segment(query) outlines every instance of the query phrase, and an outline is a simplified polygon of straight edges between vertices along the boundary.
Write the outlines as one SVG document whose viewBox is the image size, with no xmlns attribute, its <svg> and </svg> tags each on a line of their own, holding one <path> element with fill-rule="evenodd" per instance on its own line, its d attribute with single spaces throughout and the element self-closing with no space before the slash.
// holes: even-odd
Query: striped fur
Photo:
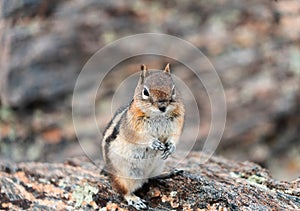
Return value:
<svg viewBox="0 0 300 211">
<path fill-rule="evenodd" d="M 108 125 L 103 134 L 102 148 L 108 174 L 112 182 L 113 188 L 123 195 L 127 201 L 138 209 L 146 207 L 141 199 L 132 193 L 139 188 L 151 177 L 159 175 L 163 170 L 164 164 L 164 160 L 169 154 L 174 153 L 168 147 L 175 146 L 178 141 L 182 131 L 184 120 L 184 106 L 178 94 L 174 95 L 174 84 L 167 66 L 165 71 L 148 71 L 145 66 L 142 66 L 142 71 L 140 80 L 136 88 L 134 98 L 129 105 L 118 110 Z M 142 94 L 145 84 L 149 90 L 149 99 L 142 98 Z M 158 140 L 163 147 L 163 151 L 152 144 Z M 166 107 L 161 111 L 160 106 Z M 165 158 L 161 156 L 164 154 Z"/>
</svg>

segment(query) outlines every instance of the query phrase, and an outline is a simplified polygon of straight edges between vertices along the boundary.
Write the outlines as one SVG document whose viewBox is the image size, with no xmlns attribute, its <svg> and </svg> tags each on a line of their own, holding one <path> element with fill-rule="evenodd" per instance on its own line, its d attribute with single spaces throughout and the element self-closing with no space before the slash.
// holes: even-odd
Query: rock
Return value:
<svg viewBox="0 0 300 211">
<path fill-rule="evenodd" d="M 44 101 L 48 102 L 61 95 L 71 92 L 78 73 L 80 69 L 79 58 L 77 52 L 72 50 L 76 48 L 76 44 L 75 40 L 69 39 L 65 39 L 60 35 L 45 35 L 41 37 L 33 39 L 33 35 L 29 34 L 28 35 L 26 43 L 19 41 L 20 36 L 24 36 L 22 31 L 12 30 L 8 33 L 10 33 L 12 43 L 16 43 L 21 42 L 15 48 L 11 44 L 11 60 L 15 62 L 9 63 L 6 71 L 1 81 L 2 89 L 2 100 L 4 103 L 14 107 L 23 107 L 30 103 L 38 101 Z"/>
<path fill-rule="evenodd" d="M 136 193 L 147 201 L 152 210 L 196 210 L 207 209 L 218 210 L 222 209 L 227 210 L 295 210 L 300 209 L 300 179 L 293 182 L 282 182 L 274 180 L 265 169 L 251 162 L 236 162 L 217 157 L 211 157 L 205 164 L 199 164 L 201 159 L 206 159 L 206 155 L 195 152 L 189 155 L 186 159 L 178 164 L 179 156 L 171 158 L 168 162 L 168 170 L 175 166 L 185 171 L 163 179 L 152 179 Z M 118 194 L 112 190 L 106 176 L 99 174 L 103 164 L 100 160 L 95 166 L 87 158 L 82 157 L 69 160 L 64 163 L 6 163 L 2 161 L 0 165 L 0 208 L 6 210 L 32 209 L 65 210 L 79 209 L 88 210 L 100 209 L 113 210 L 132 210 Z"/>
<path fill-rule="evenodd" d="M 57 0 L 52 1 L 51 5 L 46 2 L 47 1 L 41 0 L 3 0 L 2 4 L 1 13 L 1 17 L 4 18 L 8 18 L 17 16 L 22 17 L 24 17 L 29 16 L 29 17 L 37 15 L 41 9 L 45 9 L 48 10 L 52 8 L 56 5 Z"/>
<path fill-rule="evenodd" d="M 54 1 L 50 4 L 43 0 L 13 0 L 1 2 L 2 6 L 1 25 L 2 30 L 0 34 L 0 46 L 2 50 L 0 53 L 0 65 L 1 69 L 0 80 L 0 101 L 4 104 L 11 107 L 22 108 L 35 103 L 46 103 L 58 101 L 63 97 L 72 93 L 76 79 L 84 64 L 91 55 L 102 47 L 105 40 L 105 35 L 109 32 L 105 28 L 112 26 L 113 28 L 117 27 L 121 30 L 126 28 L 126 25 L 119 26 L 119 24 L 136 15 L 133 13 L 127 13 L 131 5 L 123 5 L 123 3 L 92 0 L 82 1 L 78 0 L 74 1 Z M 109 19 L 110 13 L 116 13 L 118 22 L 113 19 Z M 118 16 L 122 16 L 122 22 Z M 135 20 L 128 20 L 129 23 Z"/>
<path fill-rule="evenodd" d="M 72 34 L 72 31 L 64 30 L 60 30 L 55 27 L 51 28 L 51 18 L 44 21 L 38 11 L 31 11 L 41 18 L 30 19 L 26 22 L 21 21 L 25 18 L 18 11 L 26 11 L 27 7 L 32 7 L 37 10 L 45 4 L 46 9 L 54 8 L 55 0 L 53 5 L 49 5 L 42 1 L 3 1 L 3 14 L 5 19 L 4 24 L 5 30 L 2 35 L 0 43 L 4 50 L 0 55 L 2 59 L 1 61 L 2 73 L 0 78 L 1 88 L 0 86 L 1 101 L 5 104 L 14 107 L 26 107 L 28 104 L 36 102 L 49 102 L 56 98 L 72 91 L 73 86 L 81 66 L 79 61 L 82 57 L 77 43 L 76 36 Z M 12 22 L 15 18 L 16 22 Z"/>
<path fill-rule="evenodd" d="M 0 5 L 0 104 L 15 108 L 27 107 L 30 111 L 33 105 L 45 106 L 68 103 L 67 108 L 71 108 L 70 101 L 75 81 L 81 69 L 90 56 L 106 44 L 124 36 L 147 32 L 167 33 L 191 42 L 209 58 L 216 68 L 224 87 L 228 111 L 224 135 L 217 152 L 232 159 L 256 161 L 271 170 L 276 177 L 292 179 L 299 175 L 300 169 L 299 159 L 300 151 L 299 137 L 300 115 L 300 70 L 299 66 L 300 56 L 299 38 L 300 30 L 299 15 L 300 1 L 262 1 L 258 0 L 234 2 L 229 0 L 209 2 L 192 0 L 184 3 L 179 0 L 171 1 L 116 1 L 94 0 L 55 0 L 51 1 L 41 0 L 1 0 Z M 194 149 L 200 149 L 210 129 L 211 113 L 210 99 L 200 81 L 183 66 L 170 61 L 175 71 L 192 90 L 199 105 L 201 124 L 191 129 L 200 128 L 199 139 Z M 136 66 L 148 62 L 144 60 L 133 63 L 127 59 L 131 66 L 126 69 L 121 63 L 117 68 L 122 69 L 122 74 L 112 75 L 104 88 L 109 98 L 119 85 L 117 79 L 124 79 L 134 72 Z M 25 136 L 9 137 L 2 135 L 9 145 L 16 140 L 20 144 L 25 140 L 38 140 L 37 136 L 30 137 L 40 131 L 29 131 Z M 159 58 L 149 66 L 157 67 L 164 66 Z M 20 127 L 30 125 L 30 121 L 22 122 L 17 119 Z M 96 103 L 110 104 L 109 99 L 101 99 Z M 99 127 L 103 129 L 108 121 L 99 121 Z M 70 112 L 64 110 L 57 113 L 66 113 L 65 118 L 70 119 Z M 33 112 L 26 110 L 26 118 L 30 119 Z M 0 147 L 5 155 L 13 153 Z M 8 148 L 16 149 L 15 144 Z M 110 115 L 106 109 L 106 114 L 98 116 Z M 57 150 L 58 155 L 65 154 Z M 60 131 L 67 131 L 64 126 Z M 195 140 L 185 139 L 191 143 Z M 92 136 L 86 135 L 87 140 Z"/>
</svg>

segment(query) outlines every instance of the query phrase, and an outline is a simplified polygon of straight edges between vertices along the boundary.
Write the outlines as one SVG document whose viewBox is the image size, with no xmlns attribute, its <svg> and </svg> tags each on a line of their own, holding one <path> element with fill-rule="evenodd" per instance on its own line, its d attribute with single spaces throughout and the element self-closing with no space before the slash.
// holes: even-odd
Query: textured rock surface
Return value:
<svg viewBox="0 0 300 211">
<path fill-rule="evenodd" d="M 295 210 L 300 209 L 300 179 L 293 182 L 280 182 L 272 179 L 266 170 L 251 162 L 234 162 L 222 158 L 212 157 L 204 164 L 199 164 L 199 160 L 206 157 L 198 153 L 192 153 L 182 162 L 178 164 L 177 161 L 180 157 L 171 158 L 168 162 L 168 167 L 176 167 L 185 170 L 182 174 L 169 178 L 152 180 L 136 193 L 147 201 L 152 210 L 199 210 L 203 209 L 212 210 L 218 210 L 222 208 L 230 210 Z M 0 209 L 9 210 L 29 209 L 42 210 L 71 210 L 75 208 L 87 210 L 99 209 L 104 207 L 108 210 L 134 210 L 127 206 L 119 195 L 113 191 L 106 177 L 99 174 L 102 164 L 94 165 L 84 158 L 70 160 L 64 163 L 22 163 L 16 164 L 0 162 Z"/>
<path fill-rule="evenodd" d="M 227 101 L 228 115 L 224 136 L 218 148 L 220 154 L 233 159 L 254 161 L 271 170 L 276 177 L 293 179 L 300 175 L 300 94 L 300 45 L 299 41 L 300 27 L 300 4 L 299 0 L 281 1 L 242 0 L 238 1 L 227 0 L 210 2 L 194 0 L 184 2 L 179 0 L 155 1 L 142 0 L 138 1 L 70 0 L 0 0 L 0 139 L 0 158 L 4 157 L 16 160 L 48 160 L 60 158 L 64 155 L 80 154 L 72 126 L 70 99 L 76 78 L 83 65 L 92 54 L 105 45 L 119 38 L 137 33 L 152 32 L 167 33 L 184 39 L 196 46 L 212 61 L 223 83 Z M 173 71 L 192 89 L 199 105 L 201 120 L 199 137 L 194 149 L 201 149 L 208 132 L 210 124 L 210 101 L 201 83 L 187 71 L 182 71 L 182 65 L 172 63 Z M 108 77 L 105 95 L 111 97 L 124 78 L 135 72 L 140 63 L 149 63 L 150 67 L 157 68 L 166 65 L 159 57 L 151 61 L 141 60 L 126 66 L 118 65 L 122 72 Z M 99 107 L 106 111 L 99 116 L 105 117 L 99 123 L 99 128 L 104 128 L 110 117 L 110 99 L 100 97 Z M 82 126 L 86 134 L 85 139 L 95 140 L 92 133 L 84 123 L 94 121 L 90 119 L 83 122 Z M 49 112 L 49 107 L 56 105 L 64 105 L 53 112 Z M 15 114 L 12 108 L 18 108 L 22 111 Z M 12 112 L 14 117 L 6 118 Z M 193 141 L 186 137 L 189 142 Z"/>
</svg>

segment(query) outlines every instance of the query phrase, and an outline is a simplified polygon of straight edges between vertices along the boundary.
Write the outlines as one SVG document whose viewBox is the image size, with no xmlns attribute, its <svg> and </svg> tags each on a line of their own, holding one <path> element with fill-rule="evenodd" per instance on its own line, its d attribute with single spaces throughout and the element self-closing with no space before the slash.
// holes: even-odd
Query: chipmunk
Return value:
<svg viewBox="0 0 300 211">
<path fill-rule="evenodd" d="M 148 70 L 146 66 L 142 64 L 140 77 L 137 86 L 135 90 L 133 99 L 128 106 L 122 108 L 117 111 L 104 132 L 102 146 L 105 163 L 105 170 L 108 174 L 113 188 L 122 195 L 128 204 L 139 210 L 147 208 L 144 201 L 133 193 L 149 180 L 148 178 L 154 177 L 162 173 L 164 166 L 164 160 L 174 152 L 183 128 L 185 109 L 171 76 L 169 64 L 167 64 L 164 70 Z"/>
</svg>

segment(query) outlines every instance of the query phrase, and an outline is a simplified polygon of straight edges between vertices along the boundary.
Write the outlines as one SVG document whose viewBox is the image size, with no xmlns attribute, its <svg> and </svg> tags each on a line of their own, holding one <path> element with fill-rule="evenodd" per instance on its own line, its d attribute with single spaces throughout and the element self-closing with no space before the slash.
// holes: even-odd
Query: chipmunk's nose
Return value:
<svg viewBox="0 0 300 211">
<path fill-rule="evenodd" d="M 165 112 L 166 111 L 166 107 L 164 106 L 159 107 L 161 106 L 158 107 L 161 112 Z"/>
<path fill-rule="evenodd" d="M 162 101 L 158 101 L 157 105 L 159 110 L 162 112 L 165 112 L 168 105 L 168 102 L 164 100 Z"/>
</svg>

